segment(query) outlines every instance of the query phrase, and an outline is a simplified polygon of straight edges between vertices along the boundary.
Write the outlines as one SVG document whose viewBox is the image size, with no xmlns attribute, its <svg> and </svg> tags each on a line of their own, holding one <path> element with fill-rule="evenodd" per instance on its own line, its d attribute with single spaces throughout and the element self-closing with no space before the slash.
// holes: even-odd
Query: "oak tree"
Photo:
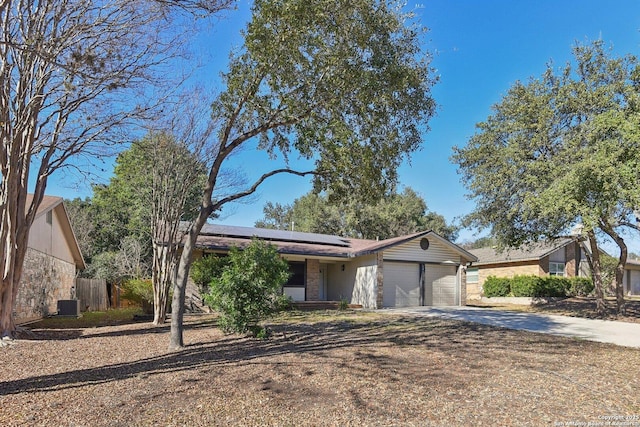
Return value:
<svg viewBox="0 0 640 427">
<path fill-rule="evenodd" d="M 435 105 L 430 90 L 435 81 L 428 54 L 422 47 L 423 29 L 412 24 L 411 19 L 398 4 L 377 0 L 255 0 L 251 20 L 243 33 L 245 43 L 231 57 L 228 70 L 223 76 L 225 88 L 214 101 L 212 116 L 218 124 L 210 153 L 210 168 L 198 215 L 192 223 L 184 243 L 173 299 L 170 349 L 183 347 L 182 324 L 185 292 L 193 250 L 200 230 L 210 216 L 228 203 L 251 194 L 268 178 L 278 174 L 313 175 L 317 191 L 330 188 L 337 197 L 353 194 L 372 196 L 380 194 L 396 180 L 396 169 L 408 154 L 418 149 Z M 271 155 L 298 156 L 315 161 L 314 167 L 308 170 L 296 170 L 289 167 L 266 169 L 253 183 L 235 193 L 219 196 L 219 174 L 228 157 L 253 142 Z"/>
<path fill-rule="evenodd" d="M 455 147 L 453 159 L 458 165 L 471 198 L 476 201 L 476 208 L 466 219 L 468 224 L 490 229 L 501 245 L 516 246 L 527 242 L 566 235 L 579 223 L 587 240 L 599 311 L 604 314 L 605 308 L 598 237 L 606 234 L 618 245 L 620 252 L 616 269 L 616 288 L 618 311 L 624 312 L 622 277 L 628 251 L 621 231 L 632 223 L 633 212 L 639 205 L 640 190 L 637 184 L 640 173 L 639 105 L 640 67 L 634 56 L 614 57 L 601 40 L 585 45 L 576 45 L 573 49 L 574 61 L 556 71 L 551 63 L 541 77 L 515 83 L 499 103 L 493 107 L 493 114 L 485 121 L 477 125 L 477 132 L 464 147 Z"/>
</svg>

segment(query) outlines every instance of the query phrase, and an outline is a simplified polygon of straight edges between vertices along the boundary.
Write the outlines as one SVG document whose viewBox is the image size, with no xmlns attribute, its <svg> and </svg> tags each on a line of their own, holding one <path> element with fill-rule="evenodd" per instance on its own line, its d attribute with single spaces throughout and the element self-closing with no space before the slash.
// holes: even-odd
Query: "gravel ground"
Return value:
<svg viewBox="0 0 640 427">
<path fill-rule="evenodd" d="M 34 329 L 28 337 L 0 350 L 0 426 L 202 426 L 206 425 L 351 426 L 517 426 L 604 425 L 614 418 L 640 427 L 640 350 L 440 319 L 397 317 L 366 312 L 318 312 L 290 314 L 269 323 L 274 335 L 267 341 L 220 333 L 211 317 L 189 319 L 185 333 L 186 348 L 179 352 L 168 352 L 168 328 L 143 323 L 82 329 L 48 330 Z"/>
</svg>

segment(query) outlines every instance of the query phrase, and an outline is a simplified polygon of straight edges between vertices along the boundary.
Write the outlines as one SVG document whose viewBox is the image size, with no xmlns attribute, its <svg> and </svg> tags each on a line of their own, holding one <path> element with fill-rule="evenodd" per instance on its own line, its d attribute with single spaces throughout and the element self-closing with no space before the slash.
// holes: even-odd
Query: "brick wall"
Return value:
<svg viewBox="0 0 640 427">
<path fill-rule="evenodd" d="M 465 277 L 466 291 L 466 299 L 480 299 L 482 286 L 489 276 L 504 277 L 513 277 L 517 275 L 534 275 L 538 276 L 548 274 L 544 272 L 544 269 L 535 261 L 531 261 L 529 262 L 524 262 L 503 264 L 499 264 L 483 266 L 477 266 L 479 270 L 479 276 L 478 283 L 470 284 L 466 283 L 466 279 Z M 547 272 L 548 270 L 548 258 L 547 260 Z"/>
<path fill-rule="evenodd" d="M 577 257 L 578 251 L 577 245 L 579 243 L 575 242 L 566 246 L 565 247 L 565 270 L 564 272 L 566 277 L 574 277 L 577 275 L 578 271 Z"/>
<path fill-rule="evenodd" d="M 306 259 L 306 301 L 320 301 L 320 264 L 319 260 L 315 259 Z"/>
<path fill-rule="evenodd" d="M 58 259 L 46 254 L 32 249 L 28 249 L 25 258 L 23 273 L 15 307 L 15 318 L 17 323 L 21 323 L 57 313 L 57 301 L 70 299 L 75 297 L 75 283 L 76 269 L 75 264 Z"/>
</svg>

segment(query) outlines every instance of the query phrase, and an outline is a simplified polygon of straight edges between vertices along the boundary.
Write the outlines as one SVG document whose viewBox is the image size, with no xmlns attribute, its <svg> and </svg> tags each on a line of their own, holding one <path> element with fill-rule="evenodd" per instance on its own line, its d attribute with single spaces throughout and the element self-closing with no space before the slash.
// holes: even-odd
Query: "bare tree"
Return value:
<svg viewBox="0 0 640 427">
<path fill-rule="evenodd" d="M 147 141 L 153 165 L 149 171 L 151 179 L 150 197 L 151 219 L 151 232 L 153 244 L 153 262 L 152 279 L 154 294 L 154 318 L 153 323 L 157 325 L 165 322 L 170 289 L 174 282 L 178 263 L 178 247 L 185 229 L 181 227 L 181 220 L 192 218 L 205 176 L 204 166 L 182 141 L 175 140 L 173 136 L 164 133 L 150 135 Z"/>
<path fill-rule="evenodd" d="M 98 155 L 112 143 L 119 140 L 118 131 L 150 111 L 150 104 L 141 101 L 149 91 L 149 85 L 162 84 L 165 73 L 158 73 L 158 67 L 177 55 L 186 32 L 177 31 L 177 24 L 193 14 L 209 14 L 230 5 L 230 0 L 194 1 L 118 0 L 87 1 L 65 0 L 8 0 L 0 2 L 0 135 L 2 142 L 0 153 L 0 279 L 0 335 L 10 337 L 15 329 L 12 313 L 21 278 L 29 231 L 44 194 L 48 178 L 53 172 L 69 163 L 70 158 L 81 153 Z M 35 178 L 32 203 L 27 204 L 28 181 L 33 174 Z"/>
</svg>

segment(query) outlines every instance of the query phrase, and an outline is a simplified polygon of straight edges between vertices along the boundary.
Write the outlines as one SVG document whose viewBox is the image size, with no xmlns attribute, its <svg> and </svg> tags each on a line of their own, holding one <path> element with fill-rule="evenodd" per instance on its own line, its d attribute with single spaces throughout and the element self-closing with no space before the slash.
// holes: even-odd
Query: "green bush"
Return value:
<svg viewBox="0 0 640 427">
<path fill-rule="evenodd" d="M 201 258 L 194 261 L 190 269 L 190 277 L 198 287 L 201 295 L 203 295 L 209 292 L 209 285 L 215 278 L 219 278 L 224 270 L 229 264 L 229 258 L 226 256 L 219 256 L 214 255 Z"/>
<path fill-rule="evenodd" d="M 549 276 L 545 277 L 540 277 L 538 283 L 539 283 L 533 294 L 528 296 L 535 297 L 565 297 L 567 294 L 567 290 L 570 286 L 570 282 L 567 278 L 555 276 Z"/>
<path fill-rule="evenodd" d="M 500 278 L 493 276 L 489 276 L 485 281 L 483 286 L 484 296 L 487 297 L 504 297 L 508 296 L 511 292 L 510 285 L 510 279 L 506 278 Z"/>
<path fill-rule="evenodd" d="M 534 296 L 537 292 L 540 285 L 539 282 L 540 277 L 534 276 L 519 275 L 514 277 L 510 280 L 511 282 L 511 292 L 513 296 L 518 297 L 530 297 Z"/>
<path fill-rule="evenodd" d="M 218 324 L 222 330 L 228 333 L 245 333 L 249 332 L 258 337 L 264 337 L 268 335 L 264 329 L 258 325 L 261 320 L 283 309 L 290 304 L 290 299 L 282 294 L 282 288 L 290 275 L 287 262 L 279 256 L 275 247 L 255 238 L 250 245 L 243 250 L 232 248 L 229 253 L 228 259 L 229 263 L 220 276 L 212 280 L 209 293 L 205 297 L 205 302 L 211 307 L 220 313 Z"/>
<path fill-rule="evenodd" d="M 154 298 L 152 281 L 149 279 L 131 279 L 124 282 L 122 286 L 123 293 L 121 294 L 121 298 L 140 304 L 145 312 L 146 314 L 153 313 L 153 304 Z"/>
<path fill-rule="evenodd" d="M 567 290 L 566 294 L 571 297 L 580 296 L 587 296 L 591 294 L 594 290 L 594 286 L 593 282 L 591 278 L 583 277 L 574 277 L 569 279 L 570 284 Z"/>
</svg>

